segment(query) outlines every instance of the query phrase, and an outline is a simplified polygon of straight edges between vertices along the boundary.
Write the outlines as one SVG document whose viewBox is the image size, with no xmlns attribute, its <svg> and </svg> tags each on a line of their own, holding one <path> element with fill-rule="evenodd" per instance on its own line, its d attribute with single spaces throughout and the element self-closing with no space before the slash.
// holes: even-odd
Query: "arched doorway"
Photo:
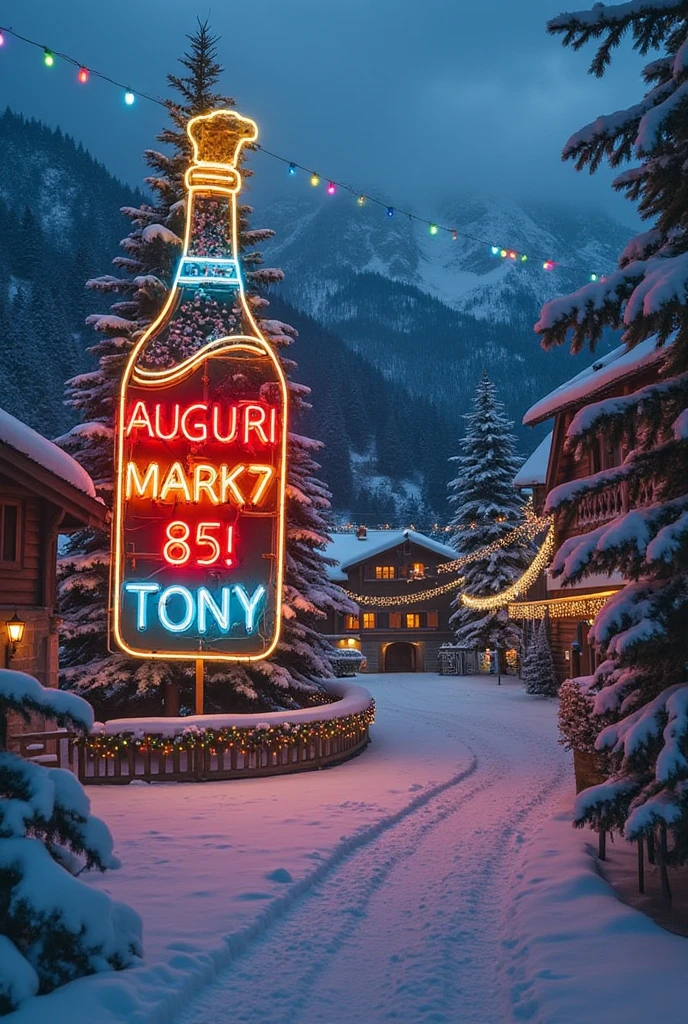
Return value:
<svg viewBox="0 0 688 1024">
<path fill-rule="evenodd" d="M 415 672 L 417 669 L 417 650 L 414 644 L 400 641 L 388 644 L 384 652 L 384 672 L 390 673 L 395 672 Z"/>
</svg>

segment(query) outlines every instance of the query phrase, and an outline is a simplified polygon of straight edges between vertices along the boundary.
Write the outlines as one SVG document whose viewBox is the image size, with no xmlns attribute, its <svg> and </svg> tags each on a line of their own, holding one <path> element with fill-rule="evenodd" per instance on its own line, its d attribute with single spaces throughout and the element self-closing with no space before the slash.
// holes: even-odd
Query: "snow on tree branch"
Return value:
<svg viewBox="0 0 688 1024">
<path fill-rule="evenodd" d="M 22 714 L 27 707 L 30 711 L 44 714 L 52 718 L 61 725 L 68 724 L 81 731 L 88 731 L 91 727 L 94 719 L 92 706 L 79 696 L 59 690 L 45 688 L 36 679 L 22 672 L 6 669 L 0 669 L 0 711 L 6 708 Z"/>
</svg>

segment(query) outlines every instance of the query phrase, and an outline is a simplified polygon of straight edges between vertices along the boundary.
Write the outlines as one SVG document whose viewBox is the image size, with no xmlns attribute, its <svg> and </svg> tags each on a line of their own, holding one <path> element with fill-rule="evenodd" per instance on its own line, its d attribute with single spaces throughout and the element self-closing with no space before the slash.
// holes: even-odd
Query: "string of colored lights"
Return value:
<svg viewBox="0 0 688 1024">
<path fill-rule="evenodd" d="M 550 562 L 554 549 L 554 526 L 550 526 L 544 542 L 530 565 L 518 580 L 500 593 L 486 597 L 476 597 L 465 594 L 461 594 L 461 601 L 465 606 L 475 610 L 484 611 L 500 608 L 508 604 L 527 590 L 536 580 L 539 575 Z"/>
<path fill-rule="evenodd" d="M 479 560 L 496 551 L 509 545 L 515 541 L 521 539 L 533 540 L 538 534 L 551 525 L 552 517 L 548 516 L 530 518 L 525 522 L 494 542 L 455 560 L 438 565 L 437 569 L 438 573 L 455 572 L 474 561 Z"/>
<path fill-rule="evenodd" d="M 440 232 L 450 235 L 453 241 L 464 239 L 487 246 L 493 256 L 503 260 L 523 264 L 531 260 L 539 262 L 545 271 L 560 269 L 585 274 L 591 282 L 603 278 L 602 273 L 532 253 L 527 253 L 520 249 L 503 245 L 459 229 L 454 226 L 438 223 L 418 215 L 407 209 L 393 205 L 334 177 L 322 176 L 305 165 L 269 150 L 259 144 L 253 147 L 267 156 L 284 164 L 290 177 L 296 176 L 298 171 L 308 173 L 311 186 L 318 187 L 324 179 L 327 183 L 326 190 L 329 195 L 335 195 L 339 189 L 355 197 L 359 206 L 371 203 L 385 210 L 387 217 L 398 215 L 426 226 L 431 236 L 437 236 Z M 42 51 L 44 65 L 52 69 L 57 58 L 77 68 L 77 82 L 85 85 L 91 77 L 97 78 L 122 90 L 125 104 L 132 107 L 138 97 L 166 108 L 164 101 L 141 90 L 136 90 L 70 55 L 25 36 L 11 28 L 0 26 L 0 50 L 9 36 Z"/>
</svg>

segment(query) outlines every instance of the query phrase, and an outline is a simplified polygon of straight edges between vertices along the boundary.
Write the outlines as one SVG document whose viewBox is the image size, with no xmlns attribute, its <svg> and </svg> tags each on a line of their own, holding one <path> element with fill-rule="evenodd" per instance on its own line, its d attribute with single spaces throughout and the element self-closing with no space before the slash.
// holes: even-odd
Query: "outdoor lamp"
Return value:
<svg viewBox="0 0 688 1024">
<path fill-rule="evenodd" d="M 13 617 L 6 622 L 8 641 L 6 649 L 6 664 L 8 668 L 10 663 L 16 652 L 17 647 L 21 642 L 23 638 L 25 629 L 25 622 L 19 618 L 15 609 Z"/>
</svg>

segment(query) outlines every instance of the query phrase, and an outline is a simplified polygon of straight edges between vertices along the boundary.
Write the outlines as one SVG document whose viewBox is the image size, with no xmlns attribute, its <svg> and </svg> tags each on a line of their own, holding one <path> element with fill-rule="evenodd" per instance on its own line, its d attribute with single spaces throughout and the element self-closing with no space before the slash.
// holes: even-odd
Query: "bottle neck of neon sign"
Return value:
<svg viewBox="0 0 688 1024">
<path fill-rule="evenodd" d="M 238 253 L 237 196 L 242 183 L 237 164 L 242 146 L 258 137 L 255 123 L 229 110 L 192 118 L 187 127 L 194 157 L 184 177 L 188 193 L 184 248 L 167 304 L 132 351 L 122 383 L 117 428 L 117 479 L 111 575 L 112 637 L 124 651 L 138 657 L 249 661 L 265 658 L 273 651 L 279 639 L 284 555 L 287 413 L 287 386 L 279 361 L 258 327 L 245 296 Z"/>
</svg>

